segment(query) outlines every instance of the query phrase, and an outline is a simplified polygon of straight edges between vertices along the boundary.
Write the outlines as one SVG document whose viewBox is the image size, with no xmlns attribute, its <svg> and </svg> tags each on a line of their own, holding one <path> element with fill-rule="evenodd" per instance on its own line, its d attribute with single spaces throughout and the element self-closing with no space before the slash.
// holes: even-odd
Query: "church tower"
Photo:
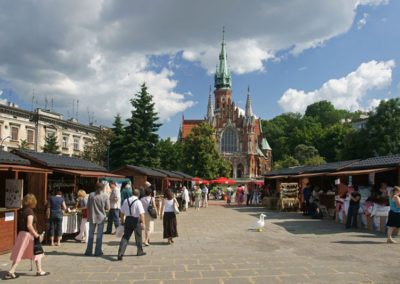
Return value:
<svg viewBox="0 0 400 284">
<path fill-rule="evenodd" d="M 216 114 L 223 114 L 227 108 L 231 103 L 231 97 L 232 89 L 231 91 L 232 81 L 231 74 L 228 65 L 227 60 L 227 56 L 225 40 L 224 37 L 225 31 L 223 28 L 223 35 L 222 40 L 221 51 L 219 55 L 219 63 L 216 68 L 215 79 L 214 77 L 214 82 L 215 92 L 214 90 L 215 98 L 215 106 Z"/>
</svg>

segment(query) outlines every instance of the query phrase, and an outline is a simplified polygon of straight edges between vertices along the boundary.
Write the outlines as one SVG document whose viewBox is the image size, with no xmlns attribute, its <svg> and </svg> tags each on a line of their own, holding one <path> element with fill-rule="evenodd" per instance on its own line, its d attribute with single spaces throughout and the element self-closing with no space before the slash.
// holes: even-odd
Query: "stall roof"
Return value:
<svg viewBox="0 0 400 284">
<path fill-rule="evenodd" d="M 186 179 L 193 179 L 194 177 L 185 173 L 184 173 L 177 171 L 172 171 L 172 172 L 182 176 Z"/>
<path fill-rule="evenodd" d="M 183 176 L 173 172 L 165 170 L 158 169 L 154 169 L 152 170 L 157 171 L 166 175 L 168 176 L 166 177 L 178 179 L 182 179 L 184 178 Z"/>
<path fill-rule="evenodd" d="M 375 168 L 360 170 L 352 170 L 335 172 L 325 174 L 328 176 L 333 176 L 350 175 L 362 175 L 371 173 L 375 173 L 389 171 L 396 170 L 396 167 L 389 167 L 387 168 Z"/>
<path fill-rule="evenodd" d="M 0 164 L 4 164 L 23 165 L 30 165 L 30 161 L 26 159 L 20 157 L 16 155 L 6 151 L 0 150 Z"/>
<path fill-rule="evenodd" d="M 55 168 L 52 170 L 59 172 L 74 175 L 85 177 L 96 177 L 103 178 L 101 177 L 120 178 L 125 178 L 124 176 L 110 173 L 106 172 L 93 171 L 77 170 L 63 169 L 59 168 Z"/>
<path fill-rule="evenodd" d="M 79 158 L 59 155 L 47 153 L 41 153 L 28 150 L 16 149 L 12 151 L 17 155 L 27 159 L 33 162 L 52 168 L 58 168 L 80 170 L 95 171 L 104 172 L 108 172 L 105 168 L 93 163 L 83 159 Z"/>
<path fill-rule="evenodd" d="M 10 171 L 21 172 L 40 173 L 51 173 L 54 171 L 47 169 L 43 169 L 43 168 L 28 166 L 24 165 L 8 164 L 0 164 L 0 171 Z"/>
<path fill-rule="evenodd" d="M 396 154 L 396 155 L 383 156 L 377 157 L 373 157 L 363 160 L 359 161 L 358 163 L 344 168 L 343 170 L 358 170 L 369 169 L 378 168 L 395 167 L 400 165 L 400 154 Z"/>
<path fill-rule="evenodd" d="M 158 171 L 153 170 L 149 168 L 140 167 L 138 166 L 127 165 L 123 167 L 112 172 L 117 172 L 123 169 L 132 170 L 140 173 L 143 175 L 148 176 L 159 177 L 164 178 L 168 176 Z M 129 176 L 128 174 L 127 176 Z"/>
<path fill-rule="evenodd" d="M 341 161 L 328 163 L 313 167 L 304 171 L 303 174 L 310 173 L 316 173 L 333 172 L 342 169 L 342 168 L 356 164 L 360 161 L 358 160 L 351 160 L 347 161 Z"/>
</svg>

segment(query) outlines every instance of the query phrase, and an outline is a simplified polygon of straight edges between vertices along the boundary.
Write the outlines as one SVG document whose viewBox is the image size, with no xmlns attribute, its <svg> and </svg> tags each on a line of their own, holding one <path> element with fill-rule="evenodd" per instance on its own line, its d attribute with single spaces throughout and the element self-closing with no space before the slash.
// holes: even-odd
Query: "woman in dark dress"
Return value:
<svg viewBox="0 0 400 284">
<path fill-rule="evenodd" d="M 162 202 L 160 218 L 163 219 L 163 237 L 164 239 L 168 239 L 168 243 L 170 244 L 174 243 L 173 238 L 178 237 L 177 226 L 176 214 L 175 213 L 174 206 L 178 206 L 178 203 L 170 189 L 167 189 L 163 198 Z"/>
</svg>

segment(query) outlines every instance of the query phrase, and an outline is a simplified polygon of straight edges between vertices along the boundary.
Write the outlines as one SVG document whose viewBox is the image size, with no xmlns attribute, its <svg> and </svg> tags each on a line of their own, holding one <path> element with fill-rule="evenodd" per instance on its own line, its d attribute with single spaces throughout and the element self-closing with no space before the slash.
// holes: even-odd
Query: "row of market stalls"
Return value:
<svg viewBox="0 0 400 284">
<path fill-rule="evenodd" d="M 105 168 L 80 158 L 64 156 L 18 149 L 12 152 L 0 151 L 0 254 L 6 253 L 11 250 L 17 235 L 17 213 L 21 206 L 23 196 L 31 192 L 37 197 L 37 206 L 35 210 L 37 217 L 37 227 L 39 231 L 47 230 L 46 217 L 46 199 L 57 191 L 61 191 L 68 207 L 73 207 L 76 202 L 78 189 L 83 189 L 88 193 L 94 191 L 95 183 L 102 182 L 106 185 L 106 192 L 108 187 L 108 182 L 112 180 L 120 184 L 124 181 L 131 181 L 135 187 L 145 186 L 146 181 L 152 183 L 160 194 L 168 187 L 172 187 L 176 185 L 191 185 L 192 177 L 183 173 L 166 171 L 132 166 L 126 166 L 112 173 L 108 172 Z M 63 233 L 70 234 L 78 232 L 78 220 L 77 212 L 64 213 L 63 228 Z"/>
<path fill-rule="evenodd" d="M 349 203 L 349 199 L 347 194 L 352 186 L 357 185 L 361 194 L 360 221 L 360 227 L 381 231 L 385 231 L 386 218 L 389 210 L 387 197 L 382 197 L 379 193 L 379 189 L 382 183 L 386 183 L 389 186 L 394 186 L 400 184 L 400 154 L 387 156 L 373 157 L 363 160 L 354 160 L 329 163 L 317 166 L 302 166 L 272 171 L 264 175 L 266 185 L 270 188 L 269 202 L 266 202 L 268 207 L 275 210 L 286 196 L 284 191 L 288 184 L 297 185 L 297 190 L 294 198 L 298 200 L 298 206 L 303 202 L 302 191 L 309 182 L 316 193 L 319 200 L 320 205 L 325 208 L 330 216 L 336 216 L 336 220 L 342 223 L 346 221 L 346 214 Z"/>
</svg>

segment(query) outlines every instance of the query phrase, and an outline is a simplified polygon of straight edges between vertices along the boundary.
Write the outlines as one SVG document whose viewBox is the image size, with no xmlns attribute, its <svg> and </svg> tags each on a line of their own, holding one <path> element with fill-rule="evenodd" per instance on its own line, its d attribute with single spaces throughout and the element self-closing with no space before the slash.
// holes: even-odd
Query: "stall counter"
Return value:
<svg viewBox="0 0 400 284">
<path fill-rule="evenodd" d="M 12 249 L 17 237 L 17 215 L 19 208 L 8 209 L 4 208 L 0 208 L 0 254 L 4 254 L 10 252 Z"/>
</svg>

